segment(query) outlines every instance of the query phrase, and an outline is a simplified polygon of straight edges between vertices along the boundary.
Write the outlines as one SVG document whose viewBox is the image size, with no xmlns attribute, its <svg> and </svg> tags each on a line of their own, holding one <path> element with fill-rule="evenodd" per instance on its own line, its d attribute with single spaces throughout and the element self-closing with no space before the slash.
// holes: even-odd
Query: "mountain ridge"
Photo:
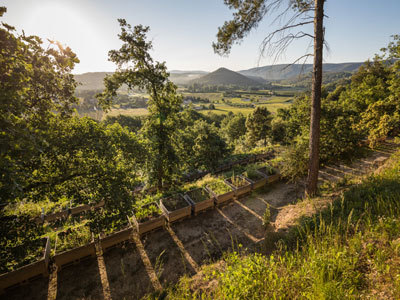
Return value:
<svg viewBox="0 0 400 300">
<path fill-rule="evenodd" d="M 270 65 L 242 70 L 236 72 L 225 68 L 219 68 L 213 72 L 209 72 L 198 70 L 189 71 L 179 70 L 173 70 L 169 71 L 171 81 L 178 85 L 184 85 L 196 82 L 198 80 L 221 69 L 223 70 L 227 70 L 246 77 L 246 79 L 242 78 L 243 82 L 246 82 L 250 85 L 259 85 L 268 81 L 272 81 L 289 79 L 304 74 L 309 74 L 312 70 L 312 64 L 295 64 L 293 65 L 283 64 L 277 65 Z M 112 74 L 114 72 L 87 72 L 80 74 L 75 74 L 75 79 L 82 84 L 76 89 L 81 90 L 100 90 L 104 88 L 103 81 L 104 77 L 108 74 Z M 356 72 L 360 66 L 364 64 L 363 62 L 347 62 L 345 63 L 327 63 L 323 65 L 323 69 L 324 73 L 329 72 Z M 212 85 L 218 85 L 218 83 L 206 83 Z M 217 82 L 223 81 L 217 78 Z"/>
</svg>

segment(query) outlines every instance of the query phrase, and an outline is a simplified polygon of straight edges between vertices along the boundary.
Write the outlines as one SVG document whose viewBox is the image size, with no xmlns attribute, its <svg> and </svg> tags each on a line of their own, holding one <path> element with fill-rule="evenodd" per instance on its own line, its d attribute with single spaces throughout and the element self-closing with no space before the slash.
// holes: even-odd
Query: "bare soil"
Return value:
<svg viewBox="0 0 400 300">
<path fill-rule="evenodd" d="M 265 237 L 265 230 L 262 224 L 263 215 L 268 205 L 270 206 L 272 227 L 267 232 L 283 232 L 296 223 L 301 216 L 310 215 L 329 204 L 331 198 L 303 200 L 304 189 L 301 184 L 278 182 L 221 208 L 213 209 L 171 225 L 164 229 L 152 232 L 141 238 L 132 238 L 131 242 L 102 254 L 102 261 L 94 258 L 52 273 L 50 277 L 41 279 L 11 290 L 0 296 L 1 299 L 138 299 L 148 293 L 175 283 L 183 275 L 193 276 L 201 271 L 201 266 L 210 263 L 217 263 L 224 252 L 241 247 L 250 251 L 261 251 Z M 386 143 L 366 157 L 348 165 L 340 164 L 323 168 L 320 173 L 320 184 L 337 182 L 345 177 L 360 178 L 378 168 L 396 150 L 396 145 Z"/>
</svg>

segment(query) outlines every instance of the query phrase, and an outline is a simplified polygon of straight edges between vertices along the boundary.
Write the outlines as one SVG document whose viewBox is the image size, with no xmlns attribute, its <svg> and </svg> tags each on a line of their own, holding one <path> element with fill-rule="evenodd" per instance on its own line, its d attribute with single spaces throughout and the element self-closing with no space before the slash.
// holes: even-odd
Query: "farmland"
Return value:
<svg viewBox="0 0 400 300">
<path fill-rule="evenodd" d="M 224 96 L 224 93 L 220 92 L 213 92 L 207 93 L 203 92 L 199 93 L 181 92 L 184 99 L 188 97 L 208 99 L 209 103 L 192 102 L 192 107 L 203 114 L 213 113 L 218 114 L 227 114 L 231 112 L 235 114 L 240 112 L 245 115 L 249 114 L 257 107 L 266 107 L 270 112 L 275 113 L 281 108 L 288 108 L 294 99 L 293 94 L 289 87 L 286 91 L 279 91 L 279 96 L 271 95 L 269 91 L 265 90 L 258 91 L 253 93 L 244 91 L 234 91 L 233 93 L 235 97 Z M 124 109 L 114 105 L 111 110 L 103 115 L 103 120 L 108 116 L 126 115 L 127 116 L 143 116 L 148 114 L 148 110 L 145 108 L 126 108 Z M 208 109 L 210 103 L 214 105 L 216 109 Z M 148 97 L 144 94 L 134 94 L 137 96 Z M 247 106 L 245 107 L 237 107 L 240 105 Z"/>
</svg>

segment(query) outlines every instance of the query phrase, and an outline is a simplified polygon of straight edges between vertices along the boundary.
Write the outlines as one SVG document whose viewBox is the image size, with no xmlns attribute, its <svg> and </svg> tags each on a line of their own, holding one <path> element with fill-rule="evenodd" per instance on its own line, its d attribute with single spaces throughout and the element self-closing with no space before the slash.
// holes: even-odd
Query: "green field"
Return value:
<svg viewBox="0 0 400 300">
<path fill-rule="evenodd" d="M 200 97 L 209 99 L 215 106 L 216 110 L 203 109 L 198 111 L 205 114 L 211 113 L 222 114 L 226 114 L 230 112 L 237 113 L 241 112 L 246 115 L 252 112 L 255 109 L 251 107 L 237 107 L 229 105 L 227 102 L 234 104 L 244 104 L 248 105 L 253 103 L 256 107 L 260 106 L 265 107 L 273 113 L 276 113 L 279 108 L 288 108 L 292 102 L 293 97 L 277 96 L 273 96 L 248 93 L 247 92 L 242 94 L 242 98 L 238 97 L 223 97 L 223 93 L 183 93 L 184 96 Z M 111 111 L 103 115 L 103 119 L 107 116 L 127 115 L 130 116 L 142 116 L 148 114 L 148 110 L 144 108 L 126 109 L 122 109 L 114 107 Z M 193 103 L 194 108 L 203 105 L 207 108 L 209 104 L 201 103 Z M 250 101 L 245 101 L 242 99 L 250 99 Z M 221 100 L 224 99 L 224 102 Z"/>
<path fill-rule="evenodd" d="M 103 115 L 103 120 L 108 116 L 116 116 L 120 115 L 135 116 L 141 116 L 146 115 L 148 114 L 148 110 L 145 108 L 126 109 L 113 108 L 108 112 Z"/>
</svg>

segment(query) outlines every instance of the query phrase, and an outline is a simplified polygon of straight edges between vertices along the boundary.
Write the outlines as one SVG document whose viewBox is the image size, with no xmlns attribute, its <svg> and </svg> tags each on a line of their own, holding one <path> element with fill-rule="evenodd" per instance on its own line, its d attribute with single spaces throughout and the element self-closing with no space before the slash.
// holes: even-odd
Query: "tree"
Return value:
<svg viewBox="0 0 400 300">
<path fill-rule="evenodd" d="M 267 35 L 262 44 L 261 50 L 262 54 L 267 50 L 267 47 L 278 55 L 282 53 L 294 40 L 305 37 L 311 37 L 314 41 L 314 64 L 312 76 L 312 82 L 310 136 L 310 142 L 309 146 L 310 150 L 308 176 L 307 181 L 306 194 L 311 195 L 316 194 L 319 165 L 319 148 L 321 104 L 322 66 L 322 61 L 324 37 L 323 23 L 324 13 L 324 4 L 325 0 L 291 0 L 287 1 L 281 0 L 274 1 L 270 0 L 224 0 L 225 4 L 230 8 L 236 10 L 233 20 L 225 22 L 223 26 L 219 28 L 217 36 L 218 42 L 213 44 L 214 50 L 220 54 L 228 54 L 233 44 L 241 41 L 252 29 L 257 27 L 260 22 L 266 14 L 279 10 L 282 4 L 287 3 L 287 8 L 284 8 L 278 19 L 282 19 L 289 11 L 293 11 L 293 15 L 289 19 L 283 26 Z M 300 31 L 294 34 L 288 31 L 312 23 L 314 24 L 314 35 Z M 311 54 L 306 54 L 295 61 L 311 56 Z M 308 12 L 314 12 L 314 17 L 310 16 Z"/>
<path fill-rule="evenodd" d="M 123 44 L 119 50 L 111 50 L 109 53 L 109 60 L 117 64 L 117 69 L 115 73 L 106 77 L 104 81 L 106 89 L 102 93 L 98 95 L 98 99 L 105 109 L 110 107 L 112 99 L 117 96 L 117 91 L 124 83 L 132 91 L 134 88 L 145 89 L 150 96 L 148 104 L 149 115 L 144 125 L 143 132 L 148 139 L 148 158 L 147 162 L 150 181 L 156 180 L 158 189 L 162 189 L 165 181 L 170 181 L 177 168 L 177 158 L 172 145 L 171 138 L 177 125 L 177 114 L 181 108 L 182 98 L 176 94 L 177 87 L 169 80 L 169 76 L 165 62 L 154 62 L 149 52 L 152 48 L 152 42 L 147 40 L 146 35 L 150 28 L 139 25 L 132 27 L 123 19 L 118 19 L 121 29 L 119 36 Z"/>
<path fill-rule="evenodd" d="M 53 41 L 45 50 L 42 46 L 43 42 L 38 36 L 17 35 L 13 26 L 3 23 L 0 27 L 0 158 L 0 201 L 4 202 L 19 196 L 23 190 L 25 184 L 31 174 L 25 170 L 32 161 L 43 152 L 43 148 L 47 145 L 47 141 L 43 139 L 42 133 L 48 130 L 49 118 L 53 116 L 54 112 L 58 113 L 61 118 L 68 118 L 72 112 L 72 106 L 78 102 L 74 94 L 76 83 L 71 72 L 75 64 L 79 61 L 71 49 Z M 0 17 L 6 12 L 6 8 L 0 7 Z"/>
<path fill-rule="evenodd" d="M 192 170 L 195 169 L 201 169 L 208 170 L 216 168 L 220 160 L 229 153 L 225 142 L 219 134 L 217 129 L 213 124 L 209 124 L 204 120 L 195 120 L 193 124 L 179 131 L 177 135 L 177 145 L 179 149 L 178 151 L 181 161 L 185 163 L 186 169 Z"/>
<path fill-rule="evenodd" d="M 221 125 L 221 129 L 225 136 L 228 143 L 228 144 L 232 144 L 238 139 L 244 135 L 246 134 L 246 120 L 245 116 L 241 113 L 237 113 L 239 114 L 233 114 L 228 116 L 222 121 Z"/>
<path fill-rule="evenodd" d="M 266 107 L 257 107 L 246 119 L 247 138 L 249 145 L 254 145 L 256 141 L 262 140 L 264 141 L 264 145 L 266 145 L 266 141 L 268 136 L 270 135 L 271 127 L 272 116 Z"/>
</svg>

